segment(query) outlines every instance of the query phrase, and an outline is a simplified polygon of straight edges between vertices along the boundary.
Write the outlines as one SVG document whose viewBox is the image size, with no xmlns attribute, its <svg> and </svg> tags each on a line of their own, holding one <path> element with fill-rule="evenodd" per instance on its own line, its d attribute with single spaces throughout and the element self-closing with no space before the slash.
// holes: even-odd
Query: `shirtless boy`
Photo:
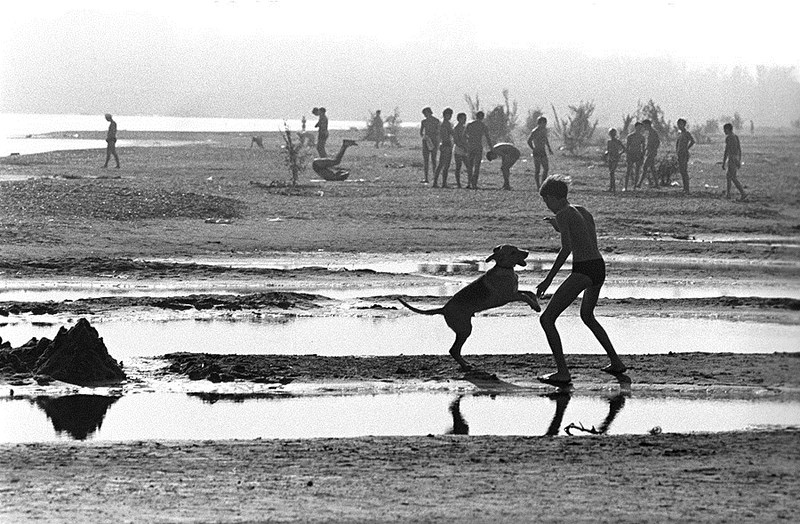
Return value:
<svg viewBox="0 0 800 524">
<path fill-rule="evenodd" d="M 106 112 L 105 118 L 109 123 L 106 140 L 107 144 L 105 164 L 101 167 L 107 168 L 110 159 L 113 155 L 116 163 L 116 168 L 120 168 L 120 163 L 116 148 L 117 123 L 113 119 L 112 115 Z"/>
<path fill-rule="evenodd" d="M 467 188 L 477 189 L 481 163 L 483 156 L 483 142 L 484 136 L 490 148 L 493 146 L 487 127 L 484 121 L 485 115 L 483 111 L 478 111 L 475 115 L 475 119 L 466 126 L 465 134 L 467 139 L 468 159 L 467 167 L 468 175 L 468 183 Z"/>
<path fill-rule="evenodd" d="M 457 123 L 453 130 L 453 140 L 454 146 L 453 153 L 455 162 L 454 171 L 457 187 L 461 189 L 460 172 L 463 165 L 469 177 L 468 146 L 466 135 L 466 122 L 467 116 L 464 112 L 457 114 Z"/>
<path fill-rule="evenodd" d="M 646 177 L 650 174 L 650 183 L 651 187 L 658 185 L 658 181 L 655 164 L 658 151 L 660 144 L 660 138 L 658 134 L 652 126 L 652 122 L 649 118 L 642 121 L 646 138 L 645 158 L 642 170 L 642 176 L 636 187 L 640 187 Z"/>
<path fill-rule="evenodd" d="M 542 298 L 571 252 L 573 260 L 571 273 L 555 292 L 540 319 L 557 367 L 557 372 L 537 378 L 541 382 L 559 387 L 568 387 L 571 383 L 571 375 L 564 356 L 560 336 L 555 326 L 555 322 L 561 313 L 583 292 L 580 314 L 582 321 L 590 329 L 609 357 L 610 364 L 600 370 L 616 376 L 622 375 L 627 369 L 617 354 L 606 332 L 593 315 L 605 277 L 605 264 L 597 245 L 596 229 L 592 215 L 584 207 L 571 205 L 567 198 L 570 178 L 562 175 L 554 175 L 546 178 L 539 192 L 546 205 L 556 216 L 545 218 L 561 235 L 561 248 L 551 269 L 546 277 L 537 287 L 537 296 Z"/>
<path fill-rule="evenodd" d="M 644 160 L 646 142 L 642 133 L 643 125 L 641 122 L 635 122 L 634 131 L 628 135 L 627 139 L 626 148 L 627 166 L 625 179 L 624 190 L 628 191 L 628 183 L 630 178 L 632 183 L 631 190 L 636 187 Z"/>
<path fill-rule="evenodd" d="M 510 143 L 498 143 L 493 146 L 491 150 L 486 153 L 487 160 L 491 161 L 497 158 L 501 158 L 501 171 L 504 180 L 503 189 L 506 190 L 511 190 L 510 181 L 510 170 L 520 157 L 521 153 L 517 147 Z"/>
<path fill-rule="evenodd" d="M 617 137 L 617 131 L 615 128 L 611 128 L 608 133 L 609 139 L 606 148 L 605 155 L 609 169 L 610 181 L 609 192 L 615 192 L 615 172 L 622 154 L 626 151 L 625 147 Z"/>
<path fill-rule="evenodd" d="M 689 194 L 689 185 L 688 164 L 690 155 L 689 150 L 696 143 L 690 132 L 686 129 L 687 121 L 682 118 L 677 119 L 678 135 L 676 142 L 676 153 L 683 186 L 683 190 L 685 194 Z"/>
<path fill-rule="evenodd" d="M 442 188 L 447 188 L 447 174 L 451 163 L 453 148 L 453 127 L 451 121 L 453 110 L 449 107 L 444 109 L 442 114 L 443 118 L 440 125 L 439 130 L 440 145 L 439 150 L 439 161 L 434 173 L 433 187 L 437 187 L 440 173 L 442 177 Z"/>
<path fill-rule="evenodd" d="M 552 156 L 553 152 L 549 142 L 547 128 L 547 118 L 541 115 L 537 120 L 537 125 L 531 132 L 528 138 L 527 143 L 532 150 L 532 154 L 534 162 L 535 178 L 537 189 L 541 187 L 540 178 L 540 172 L 542 172 L 542 180 L 547 178 L 549 171 L 549 163 L 547 152 L 548 150 Z"/>
<path fill-rule="evenodd" d="M 723 126 L 723 130 L 726 136 L 725 147 L 722 164 L 722 169 L 726 171 L 726 162 L 727 164 L 727 171 L 726 175 L 727 181 L 726 198 L 731 199 L 731 186 L 734 185 L 740 193 L 740 200 L 746 200 L 747 196 L 737 176 L 738 171 L 741 165 L 741 147 L 739 137 L 733 131 L 733 124 L 727 123 Z"/>
<path fill-rule="evenodd" d="M 421 122 L 419 134 L 422 138 L 422 148 L 424 176 L 423 183 L 429 183 L 429 168 L 435 172 L 437 167 L 437 152 L 440 142 L 439 135 L 440 121 L 434 116 L 431 107 L 425 107 L 422 111 L 424 118 Z"/>
<path fill-rule="evenodd" d="M 326 150 L 326 143 L 329 136 L 328 125 L 328 118 L 326 114 L 326 109 L 322 107 L 312 109 L 312 114 L 319 117 L 315 126 L 318 130 L 317 145 L 316 144 L 317 151 L 321 158 L 325 158 L 328 157 Z"/>
</svg>

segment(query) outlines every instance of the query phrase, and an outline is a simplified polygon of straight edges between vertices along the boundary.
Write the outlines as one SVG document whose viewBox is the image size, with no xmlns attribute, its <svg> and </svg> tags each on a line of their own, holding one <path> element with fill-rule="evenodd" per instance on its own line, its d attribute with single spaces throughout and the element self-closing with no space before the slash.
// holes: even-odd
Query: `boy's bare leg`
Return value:
<svg viewBox="0 0 800 524">
<path fill-rule="evenodd" d="M 591 285 L 591 281 L 588 276 L 577 273 L 571 273 L 569 277 L 562 283 L 553 295 L 546 308 L 540 317 L 540 323 L 545 333 L 557 367 L 557 372 L 548 377 L 554 380 L 561 381 L 571 381 L 571 376 L 564 355 L 560 336 L 555 326 L 555 322 L 560 315 L 577 297 L 582 291 Z"/>
<path fill-rule="evenodd" d="M 731 185 L 733 184 L 737 189 L 740 193 L 740 199 L 746 199 L 746 194 L 741 184 L 738 179 L 737 174 L 737 169 L 729 167 L 727 174 L 727 198 L 730 198 L 731 194 Z"/>
<path fill-rule="evenodd" d="M 584 290 L 580 313 L 582 321 L 592 332 L 607 354 L 611 362 L 609 370 L 614 372 L 621 373 L 627 369 L 617 354 L 605 330 L 595 318 L 594 313 L 602 286 L 602 285 L 592 285 Z"/>
</svg>

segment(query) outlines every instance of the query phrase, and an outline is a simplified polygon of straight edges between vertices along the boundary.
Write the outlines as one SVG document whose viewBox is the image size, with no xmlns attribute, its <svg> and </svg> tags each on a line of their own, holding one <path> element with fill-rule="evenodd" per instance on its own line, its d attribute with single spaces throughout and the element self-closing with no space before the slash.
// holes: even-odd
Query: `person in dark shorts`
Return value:
<svg viewBox="0 0 800 524">
<path fill-rule="evenodd" d="M 345 179 L 349 174 L 349 170 L 338 167 L 339 166 L 348 147 L 358 145 L 355 140 L 344 139 L 341 147 L 336 157 L 332 158 L 325 157 L 312 160 L 312 169 L 325 180 Z"/>
<path fill-rule="evenodd" d="M 610 181 L 609 192 L 615 192 L 615 172 L 622 154 L 626 151 L 625 147 L 617 137 L 617 131 L 615 128 L 611 128 L 608 133 L 609 139 L 607 142 L 605 153 L 605 157 L 609 168 Z"/>
<path fill-rule="evenodd" d="M 626 150 L 627 166 L 624 187 L 624 191 L 628 190 L 629 179 L 633 190 L 636 187 L 644 160 L 646 142 L 642 133 L 644 125 L 640 122 L 636 122 L 634 126 L 634 131 L 628 135 L 626 143 Z"/>
<path fill-rule="evenodd" d="M 686 127 L 688 122 L 682 118 L 677 119 L 678 135 L 676 142 L 676 152 L 678 163 L 678 168 L 682 178 L 683 190 L 685 194 L 689 194 L 689 185 L 688 164 L 690 155 L 689 151 L 696 141 Z"/>
<path fill-rule="evenodd" d="M 106 112 L 105 118 L 109 123 L 106 140 L 107 143 L 105 164 L 101 167 L 107 168 L 110 159 L 113 155 L 116 163 L 116 168 L 120 168 L 120 163 L 118 154 L 116 148 L 117 123 L 113 119 L 112 115 Z"/>
<path fill-rule="evenodd" d="M 463 165 L 469 177 L 468 150 L 468 145 L 466 135 L 466 124 L 467 116 L 464 112 L 457 114 L 457 123 L 453 130 L 453 140 L 454 146 L 453 153 L 455 161 L 454 171 L 457 187 L 461 189 L 460 172 Z"/>
<path fill-rule="evenodd" d="M 426 107 L 421 111 L 425 118 L 421 121 L 420 130 L 420 135 L 422 138 L 422 147 L 424 176 L 423 183 L 429 183 L 429 168 L 435 172 L 437 167 L 437 152 L 440 141 L 439 136 L 440 121 L 434 116 L 431 107 Z"/>
<path fill-rule="evenodd" d="M 552 156 L 553 152 L 548 139 L 547 122 L 547 118 L 541 115 L 537 120 L 537 125 L 531 132 L 527 140 L 527 143 L 531 149 L 534 162 L 534 173 L 537 190 L 541 187 L 541 180 L 546 179 L 549 173 L 549 163 L 547 152 L 548 150 Z M 540 181 L 540 171 L 542 176 Z"/>
<path fill-rule="evenodd" d="M 642 176 L 636 186 L 640 188 L 645 178 L 648 178 L 650 186 L 654 187 L 658 185 L 658 180 L 655 163 L 660 143 L 660 138 L 658 134 L 652 126 L 652 120 L 646 119 L 642 121 L 644 128 L 644 132 L 646 136 L 645 158 L 642 170 Z"/>
<path fill-rule="evenodd" d="M 580 314 L 582 321 L 590 329 L 609 357 L 610 364 L 600 370 L 615 376 L 621 376 L 627 369 L 617 354 L 606 332 L 595 317 L 594 312 L 606 274 L 605 263 L 598 248 L 595 223 L 590 212 L 581 206 L 571 205 L 567 199 L 570 179 L 563 175 L 553 175 L 544 180 L 539 192 L 545 204 L 556 216 L 545 218 L 561 236 L 561 248 L 552 267 L 546 277 L 537 287 L 537 296 L 542 298 L 571 252 L 573 260 L 572 272 L 554 293 L 540 319 L 557 367 L 557 372 L 537 377 L 541 382 L 560 387 L 568 387 L 571 383 L 571 375 L 564 356 L 561 340 L 555 324 L 561 313 L 583 292 Z"/>
<path fill-rule="evenodd" d="M 486 153 L 487 160 L 491 161 L 497 158 L 501 158 L 501 172 L 504 180 L 503 187 L 504 190 L 511 190 L 510 181 L 510 168 L 517 162 L 521 155 L 519 149 L 511 143 L 498 143 L 493 146 L 491 150 Z"/>
<path fill-rule="evenodd" d="M 489 135 L 488 129 L 484 121 L 485 114 L 479 110 L 475 115 L 475 119 L 466 126 L 465 134 L 467 139 L 468 161 L 468 183 L 467 188 L 478 189 L 478 181 L 483 154 L 483 139 L 485 138 L 490 148 L 494 145 Z"/>
<path fill-rule="evenodd" d="M 747 200 L 747 195 L 738 179 L 738 171 L 741 165 L 741 157 L 742 155 L 739 137 L 733 131 L 733 124 L 727 123 L 723 126 L 723 130 L 726 136 L 725 147 L 722 164 L 722 169 L 726 171 L 726 162 L 727 164 L 727 171 L 726 175 L 727 181 L 726 196 L 727 200 L 731 198 L 731 186 L 734 185 L 740 193 L 740 200 Z"/>
<path fill-rule="evenodd" d="M 439 131 L 440 144 L 439 151 L 439 161 L 434 172 L 433 187 L 437 187 L 440 173 L 442 177 L 442 188 L 447 188 L 447 175 L 451 162 L 453 150 L 453 127 L 451 121 L 453 111 L 450 107 L 443 110 L 443 118 L 440 124 Z"/>
</svg>

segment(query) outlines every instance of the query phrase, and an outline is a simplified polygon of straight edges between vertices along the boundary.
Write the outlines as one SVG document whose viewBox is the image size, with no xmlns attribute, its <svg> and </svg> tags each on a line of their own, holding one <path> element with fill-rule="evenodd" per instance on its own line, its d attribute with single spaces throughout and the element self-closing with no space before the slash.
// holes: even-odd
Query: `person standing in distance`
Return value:
<svg viewBox="0 0 800 524">
<path fill-rule="evenodd" d="M 105 118 L 109 123 L 106 139 L 107 144 L 106 153 L 106 158 L 105 163 L 102 167 L 107 169 L 110 158 L 113 156 L 116 163 L 116 168 L 120 168 L 120 163 L 118 154 L 116 150 L 117 132 L 117 123 L 113 120 L 113 116 L 109 113 L 105 113 Z"/>
</svg>

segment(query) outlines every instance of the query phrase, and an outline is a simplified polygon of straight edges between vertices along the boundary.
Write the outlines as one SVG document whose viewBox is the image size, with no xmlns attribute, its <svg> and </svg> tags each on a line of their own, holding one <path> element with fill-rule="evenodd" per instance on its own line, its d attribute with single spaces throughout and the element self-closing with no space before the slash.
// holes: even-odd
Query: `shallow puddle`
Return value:
<svg viewBox="0 0 800 524">
<path fill-rule="evenodd" d="M 433 278 L 430 285 L 351 287 L 316 287 L 300 288 L 282 285 L 253 283 L 249 284 L 217 283 L 206 281 L 183 281 L 177 284 L 98 282 L 90 283 L 45 282 L 37 281 L 12 281 L 0 282 L 0 301 L 38 302 L 75 300 L 108 297 L 156 297 L 183 296 L 193 294 L 245 294 L 280 290 L 316 294 L 339 300 L 346 300 L 394 295 L 450 297 L 469 283 L 473 278 Z M 781 281 L 770 285 L 758 285 L 730 283 L 724 284 L 704 284 L 692 283 L 656 284 L 648 283 L 636 284 L 609 281 L 601 289 L 601 298 L 674 299 L 723 297 L 755 297 L 800 299 L 800 285 Z M 533 289 L 536 283 L 522 282 L 520 287 Z"/>
<path fill-rule="evenodd" d="M 293 317 L 265 318 L 259 321 L 191 320 L 155 321 L 99 321 L 93 323 L 114 359 L 123 360 L 135 356 L 155 356 L 173 352 L 199 352 L 229 354 L 314 354 L 328 356 L 346 356 L 446 354 L 455 337 L 440 316 L 402 315 L 393 313 L 385 317 Z M 662 354 L 670 352 L 717 352 L 750 353 L 796 352 L 800 349 L 800 325 L 767 324 L 703 319 L 600 317 L 619 354 Z M 464 346 L 464 355 L 490 353 L 516 354 L 527 353 L 550 353 L 537 315 L 513 316 L 478 316 L 473 321 L 473 333 Z M 578 317 L 564 317 L 557 322 L 567 353 L 603 353 L 602 349 Z M 28 320 L 0 327 L 0 336 L 16 347 L 35 337 L 54 337 L 60 325 L 32 325 Z"/>
<path fill-rule="evenodd" d="M 618 395 L 609 398 L 576 396 L 565 393 L 538 396 L 416 393 L 255 399 L 231 402 L 204 396 L 177 394 L 136 394 L 117 397 L 82 395 L 28 399 L 5 399 L 0 402 L 0 442 L 16 443 L 61 440 L 94 440 L 121 441 L 154 439 L 181 440 L 279 438 L 341 438 L 371 435 L 384 436 L 461 434 L 466 435 L 548 435 L 627 434 L 735 431 L 766 427 L 800 426 L 800 402 L 652 398 Z"/>
</svg>

